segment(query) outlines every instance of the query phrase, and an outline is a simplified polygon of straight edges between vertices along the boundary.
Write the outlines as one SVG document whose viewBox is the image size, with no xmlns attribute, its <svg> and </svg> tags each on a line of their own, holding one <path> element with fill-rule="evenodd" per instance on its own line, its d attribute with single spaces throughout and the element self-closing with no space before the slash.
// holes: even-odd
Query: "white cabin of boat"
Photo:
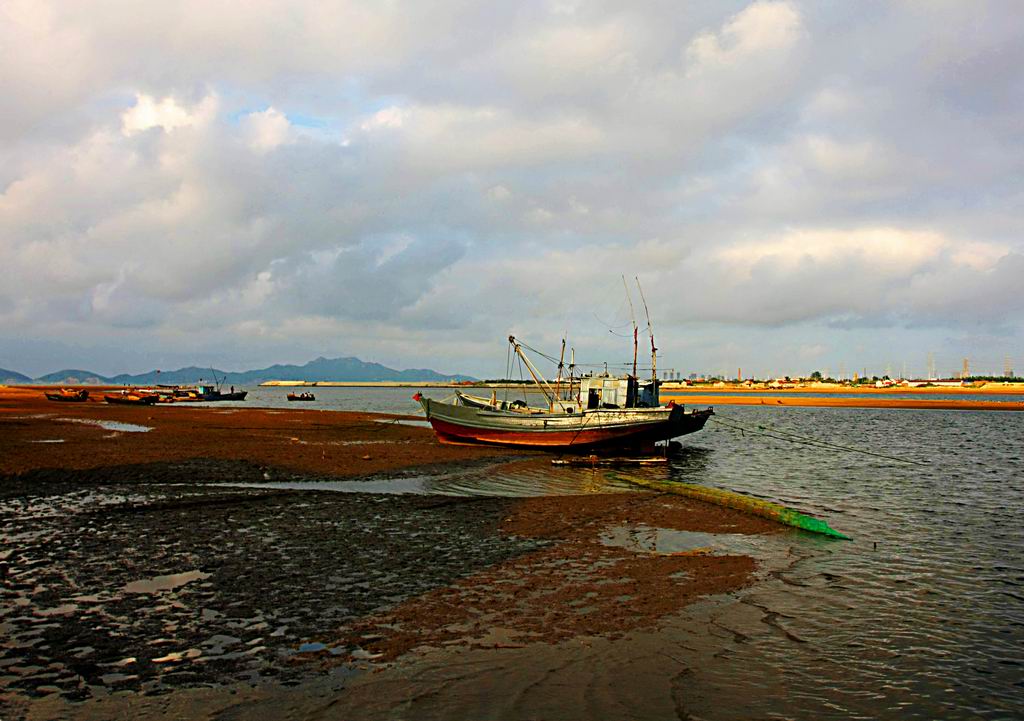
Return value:
<svg viewBox="0 0 1024 721">
<path fill-rule="evenodd" d="M 640 380 L 633 376 L 613 376 L 605 374 L 596 376 L 585 376 L 580 379 L 579 400 L 584 409 L 655 407 L 659 406 L 659 383 L 657 379 Z"/>
</svg>

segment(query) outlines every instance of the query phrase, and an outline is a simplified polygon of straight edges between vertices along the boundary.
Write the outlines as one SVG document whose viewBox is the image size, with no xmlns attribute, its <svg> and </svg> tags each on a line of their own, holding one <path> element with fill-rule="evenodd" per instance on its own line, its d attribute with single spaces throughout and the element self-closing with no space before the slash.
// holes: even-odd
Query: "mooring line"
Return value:
<svg viewBox="0 0 1024 721">
<path fill-rule="evenodd" d="M 906 458 L 894 456 L 851 446 L 847 446 L 823 441 L 798 434 L 762 425 L 751 426 L 732 419 L 725 419 L 713 415 L 709 420 L 742 432 L 747 432 L 786 441 L 868 455 L 908 464 L 923 466 L 929 466 L 927 463 Z"/>
</svg>

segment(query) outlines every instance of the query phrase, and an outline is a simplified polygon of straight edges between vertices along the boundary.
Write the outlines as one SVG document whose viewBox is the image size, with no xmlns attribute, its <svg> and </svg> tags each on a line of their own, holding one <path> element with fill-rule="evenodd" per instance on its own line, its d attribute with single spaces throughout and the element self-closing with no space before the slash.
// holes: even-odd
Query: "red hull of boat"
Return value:
<svg viewBox="0 0 1024 721">
<path fill-rule="evenodd" d="M 481 443 L 523 448 L 551 449 L 588 448 L 614 446 L 628 446 L 653 444 L 657 441 L 696 431 L 703 427 L 707 417 L 701 414 L 695 414 L 690 417 L 693 424 L 675 425 L 672 433 L 667 433 L 664 424 L 653 424 L 647 427 L 601 428 L 554 432 L 550 431 L 542 433 L 513 430 L 476 428 L 455 424 L 433 416 L 429 420 L 440 442 L 450 444 Z"/>
</svg>

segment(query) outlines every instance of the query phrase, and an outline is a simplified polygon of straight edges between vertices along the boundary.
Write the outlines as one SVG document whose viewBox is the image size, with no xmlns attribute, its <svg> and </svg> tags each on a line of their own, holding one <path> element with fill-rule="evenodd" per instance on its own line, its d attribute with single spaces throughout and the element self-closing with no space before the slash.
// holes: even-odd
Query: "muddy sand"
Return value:
<svg viewBox="0 0 1024 721">
<path fill-rule="evenodd" d="M 548 457 L 438 445 L 429 429 L 393 424 L 395 418 L 340 412 L 48 403 L 22 393 L 0 392 L 0 718 L 553 718 L 558 717 L 675 718 L 686 703 L 686 664 L 665 658 L 656 641 L 660 627 L 680 623 L 680 615 L 693 601 L 730 593 L 756 581 L 758 566 L 748 555 L 699 552 L 658 554 L 638 544 L 606 542 L 614 530 L 652 528 L 765 535 L 783 532 L 771 522 L 678 496 L 644 492 L 525 498 L 393 495 L 268 488 L 266 480 L 378 479 L 463 464 L 484 474 L 497 463 L 546 464 Z M 645 676 L 623 686 L 620 663 Z"/>
</svg>

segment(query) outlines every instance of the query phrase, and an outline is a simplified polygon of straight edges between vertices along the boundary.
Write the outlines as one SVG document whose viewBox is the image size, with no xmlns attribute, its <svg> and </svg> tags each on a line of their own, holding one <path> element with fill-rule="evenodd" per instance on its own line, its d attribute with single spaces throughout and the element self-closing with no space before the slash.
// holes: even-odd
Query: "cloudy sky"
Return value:
<svg viewBox="0 0 1024 721">
<path fill-rule="evenodd" d="M 665 369 L 749 374 L 902 370 L 922 374 L 930 351 L 941 373 L 958 369 L 965 355 L 977 371 L 1024 370 L 1024 14 L 1018 2 L 591 2 L 571 0 L 504 2 L 88 1 L 0 0 L 0 366 L 35 375 L 71 366 L 109 373 L 214 363 L 229 370 L 349 354 L 391 365 L 490 376 L 504 372 L 508 334 L 554 352 L 566 331 L 579 360 L 621 362 L 632 356 L 623 277 L 640 276 Z"/>
</svg>

